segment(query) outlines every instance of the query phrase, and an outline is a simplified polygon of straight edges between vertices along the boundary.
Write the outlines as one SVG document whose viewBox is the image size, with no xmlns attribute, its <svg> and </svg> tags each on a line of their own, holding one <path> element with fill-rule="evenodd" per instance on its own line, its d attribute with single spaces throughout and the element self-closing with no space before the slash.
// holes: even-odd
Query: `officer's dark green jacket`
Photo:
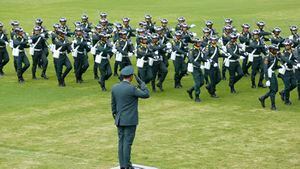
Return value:
<svg viewBox="0 0 300 169">
<path fill-rule="evenodd" d="M 150 98 L 149 91 L 147 88 L 140 89 L 134 86 L 128 82 L 126 81 L 122 81 L 112 87 L 111 105 L 112 109 L 112 113 L 115 118 L 115 125 L 120 126 L 131 126 L 138 125 L 138 98 Z"/>
</svg>

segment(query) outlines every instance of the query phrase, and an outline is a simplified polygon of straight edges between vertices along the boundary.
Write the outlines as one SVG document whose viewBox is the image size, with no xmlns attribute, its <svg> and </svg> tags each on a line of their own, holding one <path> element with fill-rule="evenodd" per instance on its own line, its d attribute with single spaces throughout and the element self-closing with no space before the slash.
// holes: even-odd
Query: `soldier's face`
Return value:
<svg viewBox="0 0 300 169">
<path fill-rule="evenodd" d="M 82 36 L 82 32 L 80 31 L 78 31 L 76 32 L 77 36 Z"/>
<path fill-rule="evenodd" d="M 254 37 L 255 39 L 259 39 L 259 35 L 255 34 Z"/>
<path fill-rule="evenodd" d="M 249 32 L 249 28 L 243 28 L 243 32 Z"/>
<path fill-rule="evenodd" d="M 206 37 L 210 35 L 210 32 L 206 32 L 205 31 L 204 36 L 206 36 Z"/>
<path fill-rule="evenodd" d="M 295 30 L 290 32 L 292 32 L 292 34 L 297 34 L 297 31 Z"/>
<path fill-rule="evenodd" d="M 212 25 L 207 25 L 207 27 L 211 29 L 212 27 Z"/>
<path fill-rule="evenodd" d="M 182 31 L 187 31 L 187 29 L 188 28 L 184 27 L 183 26 Z"/>
<path fill-rule="evenodd" d="M 232 42 L 234 43 L 238 40 L 235 38 L 231 39 Z"/>
<path fill-rule="evenodd" d="M 126 37 L 126 34 L 123 34 L 121 35 L 122 39 L 126 39 L 127 35 Z"/>
<path fill-rule="evenodd" d="M 40 34 L 40 31 L 37 30 L 33 32 L 36 34 Z"/>
<path fill-rule="evenodd" d="M 155 38 L 153 39 L 152 40 L 153 44 L 154 43 L 158 42 L 158 40 L 159 39 Z"/>
<path fill-rule="evenodd" d="M 212 40 L 211 43 L 214 45 L 216 45 L 217 41 L 216 40 Z"/>
<path fill-rule="evenodd" d="M 63 26 L 66 25 L 66 22 L 60 22 L 62 26 L 63 24 Z"/>
<path fill-rule="evenodd" d="M 128 25 L 130 23 L 127 21 L 123 21 L 124 26 L 125 25 Z"/>
<path fill-rule="evenodd" d="M 273 49 L 269 49 L 269 50 L 274 56 L 277 52 L 277 51 Z"/>
<path fill-rule="evenodd" d="M 142 39 L 142 43 L 145 44 L 147 43 L 147 39 Z"/>
<path fill-rule="evenodd" d="M 285 48 L 286 50 L 290 50 L 291 49 L 291 45 L 286 45 Z"/>
<path fill-rule="evenodd" d="M 201 42 L 196 42 L 195 45 L 196 47 L 200 47 L 201 46 Z"/>
</svg>

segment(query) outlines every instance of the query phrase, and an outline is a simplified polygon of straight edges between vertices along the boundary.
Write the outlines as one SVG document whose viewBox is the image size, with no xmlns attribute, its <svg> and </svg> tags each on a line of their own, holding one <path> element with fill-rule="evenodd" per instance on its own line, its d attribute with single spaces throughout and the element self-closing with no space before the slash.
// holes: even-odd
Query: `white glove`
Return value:
<svg viewBox="0 0 300 169">
<path fill-rule="evenodd" d="M 158 51 L 153 52 L 157 55 L 158 55 Z"/>
<path fill-rule="evenodd" d="M 246 58 L 244 56 L 240 56 L 240 59 L 243 60 Z"/>
<path fill-rule="evenodd" d="M 45 36 L 45 34 L 40 34 L 43 39 Z"/>
<path fill-rule="evenodd" d="M 266 86 L 269 87 L 270 85 L 270 81 L 268 81 L 270 80 L 266 81 Z"/>
<path fill-rule="evenodd" d="M 226 46 L 222 46 L 221 49 L 222 47 L 223 52 L 227 52 L 227 50 Z"/>
<path fill-rule="evenodd" d="M 190 27 L 191 28 L 195 27 L 196 25 L 195 24 L 191 24 Z"/>
<path fill-rule="evenodd" d="M 53 32 L 52 31 L 48 31 L 48 34 L 52 34 Z"/>
<path fill-rule="evenodd" d="M 73 40 L 72 43 L 77 43 L 77 40 Z"/>
<path fill-rule="evenodd" d="M 169 41 L 166 45 L 168 49 L 171 49 L 172 45 Z"/>
<path fill-rule="evenodd" d="M 87 45 L 90 46 L 91 44 L 91 42 L 87 42 Z"/>
<path fill-rule="evenodd" d="M 130 57 L 134 56 L 133 55 L 133 53 L 129 52 L 128 55 Z"/>
<path fill-rule="evenodd" d="M 32 39 L 29 39 L 28 42 L 29 43 L 31 44 L 32 43 Z"/>
<path fill-rule="evenodd" d="M 197 35 L 197 33 L 192 33 L 193 37 L 196 37 Z"/>
<path fill-rule="evenodd" d="M 112 50 L 113 53 L 116 53 L 117 51 L 116 47 L 115 49 L 114 47 Z"/>
<path fill-rule="evenodd" d="M 218 64 L 216 63 L 215 62 L 213 66 L 215 67 L 218 67 Z"/>
</svg>

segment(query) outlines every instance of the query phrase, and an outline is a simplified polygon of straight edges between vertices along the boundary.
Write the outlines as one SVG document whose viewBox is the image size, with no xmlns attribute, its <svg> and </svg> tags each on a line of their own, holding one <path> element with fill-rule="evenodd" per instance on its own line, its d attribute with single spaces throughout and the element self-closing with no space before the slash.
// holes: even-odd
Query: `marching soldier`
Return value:
<svg viewBox="0 0 300 169">
<path fill-rule="evenodd" d="M 30 41 L 32 53 L 31 52 L 32 58 L 32 62 L 33 60 L 32 67 L 32 79 L 36 80 L 36 73 L 37 65 L 39 64 L 40 60 L 42 60 L 41 63 L 42 70 L 41 77 L 47 80 L 48 78 L 46 75 L 47 65 L 48 67 L 48 62 L 46 54 L 44 52 L 45 48 L 47 48 L 46 40 L 45 38 L 45 34 L 41 33 L 42 28 L 39 26 L 35 26 L 33 35 L 30 37 L 29 41 Z"/>
<path fill-rule="evenodd" d="M 250 41 L 252 37 L 250 30 L 249 32 L 250 26 L 250 25 L 246 23 L 244 24 L 242 24 L 242 32 L 240 33 L 239 40 L 241 44 L 244 51 L 249 53 L 252 51 L 249 51 L 249 47 L 248 46 L 250 45 Z M 248 69 L 251 67 L 252 63 L 253 62 L 248 62 L 248 55 L 244 55 L 244 58 L 242 62 L 242 66 L 243 74 L 246 76 L 251 75 L 248 73 Z"/>
<path fill-rule="evenodd" d="M 113 38 L 113 42 L 115 45 L 117 41 L 120 40 L 120 33 L 123 29 L 123 25 L 119 23 L 117 23 L 116 25 L 115 23 L 116 29 L 113 34 L 114 34 Z M 120 63 L 120 62 L 116 60 L 114 64 L 114 76 L 118 76 L 118 70 Z M 130 36 L 127 32 L 127 38 L 130 37 Z"/>
<path fill-rule="evenodd" d="M 107 33 L 108 34 L 112 34 L 113 32 L 113 30 L 109 23 L 107 19 L 102 19 L 101 18 L 100 23 L 102 27 L 102 31 Z"/>
<path fill-rule="evenodd" d="M 224 53 L 228 52 L 226 50 L 226 46 L 230 41 L 231 37 L 230 39 L 230 36 L 233 31 L 234 33 L 232 25 L 228 24 L 223 28 L 224 31 L 222 37 L 220 41 L 222 46 L 221 48 L 221 52 Z M 227 68 L 226 67 L 224 64 L 224 60 L 223 59 L 222 70 L 222 79 L 225 80 L 226 80 L 226 72 Z M 229 19 L 231 22 L 227 21 L 226 23 L 231 23 L 232 21 L 233 20 Z"/>
<path fill-rule="evenodd" d="M 160 44 L 165 46 L 161 51 L 160 49 L 160 53 L 162 57 L 163 61 L 163 62 L 167 68 L 169 65 L 168 59 L 170 58 L 170 56 L 172 46 L 170 42 L 169 41 L 168 35 L 166 34 L 164 34 L 164 30 L 166 30 L 162 27 L 157 27 L 155 28 L 157 35 L 158 33 L 159 38 L 159 42 Z"/>
<path fill-rule="evenodd" d="M 297 53 L 297 66 L 294 67 L 296 67 L 295 69 L 295 73 L 297 82 L 298 96 L 298 100 L 300 100 L 300 47 L 299 45 L 296 49 Z"/>
<path fill-rule="evenodd" d="M 18 36 L 15 30 L 18 28 L 19 28 L 20 23 L 18 22 L 20 21 L 14 20 L 16 21 L 12 21 L 11 24 L 12 28 L 10 34 L 10 46 L 13 50 L 13 40 Z M 16 73 L 17 71 L 17 56 L 13 56 L 14 58 L 14 66 Z"/>
<path fill-rule="evenodd" d="M 229 55 L 227 58 L 227 62 L 228 64 L 224 66 L 227 66 L 229 70 L 230 79 L 229 81 L 229 85 L 231 93 L 236 93 L 235 86 L 234 86 L 243 76 L 243 72 L 240 65 L 239 60 L 240 58 L 243 54 L 238 45 L 237 42 L 238 35 L 236 33 L 232 33 L 230 36 L 231 40 L 226 46 L 227 49 L 226 50 Z"/>
<path fill-rule="evenodd" d="M 266 100 L 269 96 L 270 97 L 271 103 L 271 110 L 276 110 L 275 99 L 276 94 L 278 91 L 278 84 L 277 77 L 275 73 L 275 72 L 279 67 L 278 63 L 281 57 L 278 46 L 276 45 L 270 45 L 269 47 L 269 51 L 268 58 L 267 56 L 264 60 L 264 69 L 266 82 L 266 86 L 270 87 L 269 88 L 269 91 L 264 95 L 260 97 L 259 96 L 259 101 L 260 101 L 263 108 L 265 107 L 265 98 Z"/>
<path fill-rule="evenodd" d="M 177 20 L 178 22 L 175 28 L 175 31 L 181 30 L 181 25 L 183 22 L 184 24 L 186 20 L 185 19 L 183 16 L 179 17 Z"/>
<path fill-rule="evenodd" d="M 172 46 L 173 46 L 172 54 L 170 54 L 174 56 L 170 58 L 174 61 L 173 62 L 175 70 L 174 80 L 175 84 L 174 83 L 175 88 L 182 88 L 181 80 L 184 75 L 185 75 L 187 71 L 186 67 L 185 60 L 184 60 L 187 55 L 188 52 L 186 47 L 183 41 L 182 36 L 182 31 L 176 31 L 175 34 L 175 38 Z"/>
<path fill-rule="evenodd" d="M 145 14 L 145 20 L 147 24 L 146 29 L 147 31 L 148 29 L 149 33 L 152 33 L 150 34 L 154 33 L 155 33 L 154 25 L 155 27 L 155 22 L 152 22 L 152 16 L 147 14 L 146 16 Z"/>
<path fill-rule="evenodd" d="M 41 28 L 41 32 L 40 30 L 42 37 L 43 35 L 45 40 L 46 38 L 46 44 L 43 48 L 42 54 L 46 56 L 43 57 L 46 57 L 46 60 L 49 54 L 49 52 L 47 42 L 48 37 L 49 39 L 49 34 L 47 28 L 46 30 L 45 26 L 41 25 L 43 24 L 43 20 L 41 18 L 37 18 L 35 21 L 36 26 L 40 26 Z M 44 68 L 43 67 L 44 62 L 46 61 L 41 58 L 38 63 L 38 65 L 40 68 Z M 47 76 L 46 78 L 42 77 L 45 79 L 47 79 Z M 47 61 L 48 63 L 48 60 Z"/>
<path fill-rule="evenodd" d="M 120 68 L 122 69 L 126 66 L 131 65 L 130 57 L 132 57 L 134 51 L 134 47 L 130 39 L 127 39 L 127 32 L 124 30 L 120 32 L 120 38 L 116 43 L 116 51 L 117 49 L 116 56 L 116 61 L 119 61 L 120 63 Z"/>
<path fill-rule="evenodd" d="M 151 39 L 152 37 L 152 41 L 150 45 L 150 48 L 153 53 L 153 62 L 151 66 L 152 66 L 153 77 L 151 82 L 152 88 L 153 91 L 155 92 L 156 91 L 155 82 L 157 76 L 159 78 L 159 82 L 157 83 L 157 87 L 159 87 L 160 91 L 163 91 L 163 83 L 167 75 L 168 71 L 167 67 L 166 66 L 163 61 L 163 56 L 165 55 L 165 51 L 166 45 L 163 40 L 162 38 L 161 40 L 160 37 L 159 35 L 155 33 L 156 34 L 152 34 Z M 150 60 L 149 63 L 150 65 Z M 158 75 L 159 73 L 159 77 Z"/>
<path fill-rule="evenodd" d="M 107 26 L 112 27 L 113 25 L 113 23 L 108 22 L 108 17 L 107 19 L 108 15 L 106 12 L 102 12 L 101 14 L 100 12 L 100 20 L 107 20 Z"/>
<path fill-rule="evenodd" d="M 115 125 L 117 126 L 118 130 L 118 155 L 119 159 L 120 169 L 133 169 L 131 161 L 131 147 L 135 137 L 136 128 L 138 124 L 138 98 L 150 98 L 149 91 L 144 82 L 136 76 L 135 77 L 138 83 L 139 83 L 139 87 L 134 87 L 131 83 L 133 79 L 134 70 L 132 66 L 127 66 L 121 70 L 121 74 L 124 78 L 121 82 L 113 86 L 112 91 L 111 97 L 112 103 L 111 102 L 112 110 L 112 115 L 115 121 Z"/>
<path fill-rule="evenodd" d="M 224 28 L 226 27 L 226 25 L 230 25 L 232 28 L 231 27 L 232 31 L 232 32 L 236 33 L 237 31 L 237 30 L 233 25 L 233 20 L 230 18 L 225 18 L 224 20 L 225 22 L 225 27 L 223 28 L 223 32 L 224 34 L 225 30 Z"/>
<path fill-rule="evenodd" d="M 101 57 L 99 63 L 100 74 L 101 74 L 99 81 L 98 81 L 101 87 L 102 91 L 107 91 L 105 83 L 106 79 L 107 80 L 111 77 L 112 73 L 111 67 L 109 61 L 110 57 L 113 55 L 112 50 L 112 46 L 108 38 L 110 36 L 105 33 L 101 33 L 101 40 L 97 48 L 97 57 Z"/>
<path fill-rule="evenodd" d="M 152 66 L 151 68 L 149 64 L 150 59 L 153 59 L 153 52 L 149 47 L 147 43 L 148 43 L 148 39 L 146 36 L 142 36 L 141 38 L 141 42 L 139 46 L 137 48 L 137 59 L 138 75 L 146 84 L 150 82 L 153 78 Z"/>
<path fill-rule="evenodd" d="M 215 35 L 217 35 L 218 34 L 216 30 L 213 28 L 213 22 L 209 20 L 208 21 L 207 20 L 205 24 L 206 26 L 207 27 L 203 29 L 203 30 L 208 30 L 209 29 L 210 30 L 210 36 Z M 209 28 L 207 29 L 206 28 L 207 28 Z"/>
<path fill-rule="evenodd" d="M 263 72 L 263 66 L 262 53 L 266 55 L 265 46 L 263 40 L 260 39 L 260 34 L 259 30 L 253 30 L 252 35 L 253 33 L 253 40 L 251 40 L 249 47 L 251 51 L 251 53 L 249 53 L 249 61 L 252 62 L 252 71 L 251 76 L 252 88 L 256 88 L 255 77 L 258 72 L 260 72 L 260 74 L 258 86 L 259 87 L 265 88 L 265 86 L 263 84 L 264 73 Z"/>
<path fill-rule="evenodd" d="M 294 66 L 298 65 L 297 64 L 297 59 L 295 55 L 295 52 L 292 48 L 293 42 L 291 41 L 293 40 L 287 39 L 282 43 L 285 45 L 285 48 L 283 52 L 282 63 L 285 70 L 285 73 L 283 74 L 284 88 L 285 89 L 278 93 L 281 95 L 281 98 L 287 106 L 292 104 L 290 100 L 290 93 L 292 90 L 296 88 L 297 84 L 294 70 Z"/>
<path fill-rule="evenodd" d="M 59 19 L 60 25 L 60 29 L 62 29 L 65 33 L 66 31 L 66 36 L 70 37 L 75 34 L 72 32 L 71 31 L 66 23 L 67 23 L 67 19 L 64 17 L 63 17 Z"/>
<path fill-rule="evenodd" d="M 66 37 L 67 33 L 62 29 L 58 29 L 57 31 L 58 35 L 54 41 L 54 45 L 55 45 L 53 54 L 54 62 L 55 69 L 58 82 L 58 84 L 60 87 L 64 87 L 66 86 L 65 82 L 65 78 L 71 70 L 72 68 L 72 66 L 68 57 L 67 54 L 71 52 L 72 51 L 71 44 Z M 67 67 L 66 68 L 66 69 L 63 73 L 63 66 Z"/>
<path fill-rule="evenodd" d="M 205 63 L 205 69 L 207 69 L 209 74 L 209 82 L 206 88 L 213 99 L 214 98 L 218 98 L 218 96 L 216 94 L 216 85 L 221 81 L 221 77 L 220 72 L 219 65 L 218 61 L 220 57 L 223 57 L 220 52 L 220 50 L 218 46 L 217 45 L 218 37 L 214 35 L 213 37 L 212 35 L 210 39 L 211 43 L 206 47 L 205 52 L 205 56 L 204 58 L 208 61 L 206 62 Z"/>
<path fill-rule="evenodd" d="M 78 27 L 75 30 L 75 37 L 73 41 L 71 46 L 72 48 L 74 60 L 74 67 L 75 71 L 76 83 L 82 83 L 83 81 L 82 77 L 83 73 L 85 73 L 89 66 L 88 58 L 88 54 L 86 54 L 90 51 L 89 42 L 83 36 L 83 32 L 82 28 Z"/>
<path fill-rule="evenodd" d="M 18 27 L 19 28 L 15 28 L 16 36 L 13 41 L 13 53 L 16 58 L 17 62 L 17 74 L 19 83 L 24 83 L 25 81 L 23 77 L 23 73 L 29 68 L 30 64 L 28 59 L 25 53 L 25 48 L 29 48 L 28 42 L 28 38 L 26 34 L 23 30 L 22 28 Z M 23 65 L 24 63 L 24 67 Z"/>
<path fill-rule="evenodd" d="M 167 38 L 173 38 L 172 33 L 172 32 L 168 26 L 168 20 L 166 19 L 161 19 L 161 27 L 163 32 Z"/>
<path fill-rule="evenodd" d="M 100 42 L 100 38 L 101 40 L 100 34 L 102 30 L 102 27 L 100 24 L 96 25 L 95 30 L 94 32 L 93 30 L 92 38 L 92 42 L 91 55 L 92 53 L 94 60 L 93 58 L 94 62 L 93 68 L 94 78 L 95 80 L 99 80 L 98 71 L 98 67 L 99 69 L 98 63 L 95 62 L 96 56 L 96 50 L 95 50 L 98 45 Z M 94 50 L 92 50 L 93 48 Z"/>
<path fill-rule="evenodd" d="M 208 46 L 209 45 L 211 34 L 211 30 L 207 27 L 205 28 L 203 28 L 203 35 L 201 43 L 201 48 L 205 49 L 207 45 Z M 204 69 L 204 79 L 206 84 L 210 83 L 209 82 L 209 77 L 208 79 L 209 74 L 208 69 Z"/>
<path fill-rule="evenodd" d="M 2 22 L 0 22 L 0 77 L 4 75 L 3 69 L 5 65 L 9 62 L 9 57 L 6 47 L 7 44 L 9 44 L 9 41 L 6 33 L 4 29 L 3 30 L 3 26 L 4 26 Z"/>
<path fill-rule="evenodd" d="M 192 41 L 194 41 L 194 45 L 192 50 L 190 51 L 189 58 L 189 63 L 191 63 L 193 65 L 193 69 L 192 73 L 194 81 L 194 86 L 190 88 L 187 92 L 188 93 L 190 98 L 193 99 L 193 93 L 195 90 L 195 102 L 199 102 L 201 101 L 199 95 L 200 97 L 200 88 L 203 86 L 204 82 L 204 77 L 201 68 L 201 62 L 206 62 L 207 60 L 203 58 L 203 54 L 201 46 L 201 42 L 200 39 L 197 38 Z"/>
<path fill-rule="evenodd" d="M 81 16 L 81 21 L 82 19 L 81 23 L 82 29 L 83 27 L 83 32 L 87 34 L 91 32 L 92 30 L 92 23 L 90 23 L 88 19 L 89 19 L 88 15 L 85 14 Z"/>
<path fill-rule="evenodd" d="M 293 47 L 295 47 L 299 45 L 300 43 L 300 35 L 298 33 L 298 27 L 293 25 L 293 26 L 290 27 L 291 35 L 289 36 L 289 40 L 290 38 L 293 42 Z"/>
<path fill-rule="evenodd" d="M 284 46 L 282 43 L 284 42 L 284 38 L 283 38 L 280 36 L 281 30 L 279 27 L 277 27 L 273 29 L 273 35 L 271 39 L 270 38 L 271 44 L 278 46 L 279 50 L 280 50 L 281 47 L 285 47 Z"/>
<path fill-rule="evenodd" d="M 259 21 L 258 23 L 257 21 L 257 26 L 259 29 L 259 35 L 261 39 L 261 40 L 266 41 L 270 41 L 270 38 L 269 38 L 265 36 L 270 36 L 271 34 L 271 33 L 264 30 L 265 24 L 265 22 L 263 21 Z"/>
<path fill-rule="evenodd" d="M 126 30 L 127 34 L 127 38 L 130 39 L 131 37 L 135 37 L 136 36 L 134 32 L 135 32 L 135 28 L 134 30 L 130 25 L 129 26 L 130 18 L 126 17 L 122 19 L 123 23 L 123 29 Z"/>
</svg>

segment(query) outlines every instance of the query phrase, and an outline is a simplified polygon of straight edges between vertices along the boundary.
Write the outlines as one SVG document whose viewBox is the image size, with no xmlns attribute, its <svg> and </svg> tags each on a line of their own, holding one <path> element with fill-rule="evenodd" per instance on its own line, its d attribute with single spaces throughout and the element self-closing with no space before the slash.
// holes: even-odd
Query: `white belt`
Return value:
<svg viewBox="0 0 300 169">
<path fill-rule="evenodd" d="M 253 55 L 253 57 L 260 57 L 260 55 Z"/>
<path fill-rule="evenodd" d="M 3 48 L 7 46 L 5 46 L 0 46 L 0 48 Z"/>
<path fill-rule="evenodd" d="M 182 54 L 176 54 L 176 56 L 184 57 L 184 55 Z"/>
<path fill-rule="evenodd" d="M 84 52 L 76 51 L 80 54 L 84 54 Z"/>
<path fill-rule="evenodd" d="M 42 51 L 42 49 L 34 49 L 34 51 Z"/>
<path fill-rule="evenodd" d="M 101 57 L 101 59 L 109 59 L 106 57 Z"/>
<path fill-rule="evenodd" d="M 67 56 L 67 52 L 60 52 L 60 54 L 66 54 Z"/>
<path fill-rule="evenodd" d="M 237 62 L 239 60 L 229 60 L 229 62 Z"/>
</svg>

